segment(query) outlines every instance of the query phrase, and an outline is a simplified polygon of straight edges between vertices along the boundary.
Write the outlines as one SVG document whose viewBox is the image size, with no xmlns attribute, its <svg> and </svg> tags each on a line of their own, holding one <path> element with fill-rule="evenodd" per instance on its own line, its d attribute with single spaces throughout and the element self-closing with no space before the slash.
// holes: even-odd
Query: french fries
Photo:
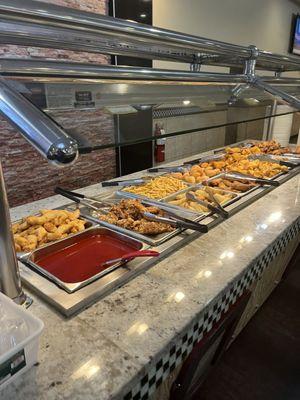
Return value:
<svg viewBox="0 0 300 400">
<path fill-rule="evenodd" d="M 136 194 L 148 197 L 154 199 L 158 199 L 163 198 L 171 194 L 186 188 L 188 186 L 182 182 L 182 181 L 171 176 L 160 176 L 152 179 L 144 185 L 136 186 L 131 186 L 123 190 Z"/>
<path fill-rule="evenodd" d="M 85 230 L 85 221 L 79 219 L 80 211 L 76 210 L 72 212 L 64 210 L 41 210 L 40 215 L 23 218 L 22 222 L 13 224 L 12 229 L 14 236 L 16 252 L 25 252 L 32 251 L 41 246 L 47 243 L 64 238 L 70 234 L 79 232 Z"/>
</svg>

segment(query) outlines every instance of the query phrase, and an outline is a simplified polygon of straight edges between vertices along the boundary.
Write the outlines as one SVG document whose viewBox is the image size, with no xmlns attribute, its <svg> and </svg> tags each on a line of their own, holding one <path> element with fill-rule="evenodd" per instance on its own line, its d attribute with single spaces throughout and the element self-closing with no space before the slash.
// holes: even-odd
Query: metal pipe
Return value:
<svg viewBox="0 0 300 400">
<path fill-rule="evenodd" d="M 20 132 L 43 156 L 56 165 L 67 164 L 74 161 L 78 156 L 78 150 L 77 143 L 71 138 L 51 119 L 44 113 L 38 109 L 27 99 L 1 80 L 0 81 L 0 113 L 13 125 L 17 128 Z"/>
<path fill-rule="evenodd" d="M 14 245 L 13 235 L 11 229 L 11 223 L 9 211 L 9 207 L 6 193 L 2 167 L 0 162 L 0 236 L 0 291 L 2 292 L 19 304 L 22 304 L 26 298 L 22 289 L 18 265 Z"/>
<path fill-rule="evenodd" d="M 234 83 L 245 82 L 245 76 L 223 73 L 201 72 L 196 72 L 172 70 L 159 69 L 140 67 L 129 67 L 91 64 L 44 60 L 16 59 L 0 58 L 0 75 L 14 75 L 19 76 L 23 75 L 34 76 L 55 76 L 59 77 L 63 76 L 89 78 L 102 78 L 106 79 L 110 78 L 140 80 L 151 80 L 188 81 L 203 82 L 207 81 L 212 82 L 227 82 Z"/>
<path fill-rule="evenodd" d="M 107 79 L 112 78 L 138 80 L 160 80 L 202 82 L 218 82 L 243 83 L 247 81 L 245 74 L 214 73 L 212 72 L 195 72 L 179 70 L 173 70 L 138 67 L 117 66 L 61 61 L 25 59 L 0 57 L 0 74 L 6 76 L 44 76 L 90 78 Z M 281 85 L 300 85 L 300 79 L 296 78 L 265 76 L 259 76 L 259 79 L 270 84 Z"/>
<path fill-rule="evenodd" d="M 106 54 L 124 55 L 134 57 L 142 57 L 148 59 L 159 59 L 185 62 L 190 63 L 194 57 L 185 49 L 177 48 L 173 50 L 166 46 L 158 43 L 150 46 L 142 43 L 134 39 L 115 37 L 101 32 L 85 31 L 57 26 L 49 26 L 38 24 L 35 22 L 9 21 L 0 16 L 0 44 L 9 44 L 50 48 Z"/>
<path fill-rule="evenodd" d="M 78 157 L 78 152 L 77 143 L 67 135 L 62 129 L 24 97 L 7 84 L 0 80 L 0 111 L 3 116 L 22 133 L 23 136 L 46 158 L 57 165 L 73 162 Z M 24 302 L 26 298 L 22 290 L 17 260 L 14 247 L 14 241 L 11 229 L 11 225 L 9 209 L 1 165 L 0 166 L 0 290 L 15 301 L 20 304 Z"/>
<path fill-rule="evenodd" d="M 294 96 L 288 94 L 280 89 L 276 87 L 272 86 L 266 82 L 261 80 L 260 78 L 256 78 L 252 83 L 251 81 L 251 85 L 272 95 L 273 97 L 278 98 L 287 103 L 291 106 L 297 109 L 300 109 L 300 99 L 299 99 Z"/>
<path fill-rule="evenodd" d="M 274 117 L 270 118 L 269 119 L 269 123 L 267 132 L 267 136 L 265 140 L 271 140 L 273 135 L 273 131 L 275 119 Z M 277 101 L 275 98 L 271 107 L 270 114 L 271 115 L 275 116 L 277 111 Z"/>
<path fill-rule="evenodd" d="M 241 65 L 252 56 L 251 48 L 195 36 L 129 21 L 40 2 L 29 0 L 0 0 L 0 35 L 2 42 L 61 48 L 65 48 L 89 51 L 103 52 L 161 59 L 172 59 L 184 62 L 192 62 L 195 55 L 201 54 L 203 64 L 209 64 L 230 65 Z M 295 57 L 281 55 L 259 50 L 257 54 L 257 67 L 278 71 L 287 70 L 300 70 L 300 61 Z M 207 54 L 214 56 L 206 58 Z M 229 55 L 230 60 L 225 61 Z"/>
<path fill-rule="evenodd" d="M 121 42 L 125 38 L 138 40 L 146 46 L 148 44 L 163 44 L 176 49 L 180 48 L 184 53 L 188 50 L 201 52 L 202 51 L 211 53 L 228 54 L 247 57 L 251 56 L 251 51 L 246 47 L 208 39 L 151 26 L 126 20 L 114 18 L 108 16 L 91 13 L 45 3 L 29 0 L 0 0 L 0 14 L 3 19 L 19 21 L 29 21 L 32 25 L 36 24 L 68 28 L 74 31 L 95 32 L 102 35 L 107 34 L 115 37 Z"/>
</svg>

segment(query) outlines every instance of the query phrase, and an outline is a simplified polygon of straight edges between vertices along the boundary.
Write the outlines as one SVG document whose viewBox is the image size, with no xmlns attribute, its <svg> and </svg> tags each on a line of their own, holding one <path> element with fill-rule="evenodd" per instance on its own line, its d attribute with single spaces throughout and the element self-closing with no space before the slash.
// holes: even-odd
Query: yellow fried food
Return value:
<svg viewBox="0 0 300 400">
<path fill-rule="evenodd" d="M 23 246 L 23 251 L 31 251 L 35 249 L 36 249 L 38 243 L 37 236 L 33 235 L 28 235 L 27 238 L 27 244 Z"/>
<path fill-rule="evenodd" d="M 22 248 L 27 245 L 28 242 L 27 239 L 17 234 L 14 235 L 15 243 L 18 245 Z"/>
<path fill-rule="evenodd" d="M 193 192 L 199 200 L 203 200 L 207 202 L 212 203 L 208 192 L 210 189 L 213 193 L 216 199 L 220 204 L 224 204 L 233 198 L 232 194 L 210 188 L 206 188 L 202 189 L 198 189 Z M 193 201 L 186 199 L 186 193 L 181 193 L 176 196 L 175 199 L 168 201 L 168 203 L 192 210 L 198 212 L 203 213 L 208 212 L 208 209 L 204 206 Z"/>
<path fill-rule="evenodd" d="M 182 181 L 170 175 L 160 176 L 152 179 L 144 185 L 136 186 L 131 186 L 124 189 L 124 190 L 135 194 L 144 196 L 155 199 L 163 198 L 171 194 L 183 189 L 187 187 Z"/>
<path fill-rule="evenodd" d="M 75 211 L 59 210 L 41 210 L 40 215 L 23 218 L 22 222 L 13 224 L 12 229 L 14 235 L 16 251 L 18 252 L 25 251 L 23 252 L 31 251 L 49 242 L 67 237 L 69 234 L 73 234 L 81 231 L 85 229 L 85 221 L 80 219 L 80 212 L 77 208 Z"/>
</svg>

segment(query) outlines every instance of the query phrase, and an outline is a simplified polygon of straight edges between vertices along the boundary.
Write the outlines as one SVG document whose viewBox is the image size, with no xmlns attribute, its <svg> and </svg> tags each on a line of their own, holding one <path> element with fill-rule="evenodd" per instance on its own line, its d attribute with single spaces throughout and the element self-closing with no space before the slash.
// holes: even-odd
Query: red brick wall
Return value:
<svg viewBox="0 0 300 400">
<path fill-rule="evenodd" d="M 54 167 L 42 158 L 36 150 L 31 147 L 19 133 L 10 126 L 5 120 L 0 118 L 0 157 L 3 166 L 9 201 L 11 207 L 49 196 L 53 194 L 53 188 L 58 185 L 68 188 L 73 189 L 99 182 L 115 176 L 115 150 L 111 149 L 103 150 L 85 155 L 81 155 L 79 159 L 74 165 L 63 168 Z M 113 140 L 114 129 L 112 116 L 101 111 L 59 111 L 50 113 L 64 128 L 76 128 L 94 143 L 107 143 Z M 9 45 L 0 48 L 0 55 L 16 57 L 45 57 L 55 59 L 66 59 L 77 61 L 105 63 L 109 63 L 109 56 L 52 49 L 44 49 Z M 107 13 L 107 0 L 43 0 L 55 4 L 103 14 Z"/>
</svg>

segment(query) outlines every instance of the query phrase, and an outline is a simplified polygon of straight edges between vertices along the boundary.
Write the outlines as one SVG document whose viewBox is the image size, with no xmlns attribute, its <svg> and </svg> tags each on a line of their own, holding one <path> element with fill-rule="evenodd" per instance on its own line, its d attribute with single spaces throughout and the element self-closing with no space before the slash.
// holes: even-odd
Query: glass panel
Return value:
<svg viewBox="0 0 300 400">
<path fill-rule="evenodd" d="M 187 146 L 176 136 L 189 135 L 192 143 L 197 134 L 208 146 L 210 142 L 222 145 L 237 141 L 237 129 L 232 126 L 240 122 L 258 122 L 260 127 L 255 136 L 261 136 L 267 128 L 264 119 L 270 116 L 296 112 L 290 107 L 274 109 L 274 97 L 261 90 L 231 83 L 145 81 L 61 78 L 19 78 L 9 81 L 12 85 L 52 118 L 79 141 L 81 147 L 97 149 L 154 141 L 158 134 L 160 138 L 169 137 L 178 143 L 177 148 Z M 300 96 L 300 86 L 278 85 L 290 94 Z M 184 143 L 189 139 L 185 136 Z M 213 140 L 214 135 L 219 139 Z"/>
</svg>

